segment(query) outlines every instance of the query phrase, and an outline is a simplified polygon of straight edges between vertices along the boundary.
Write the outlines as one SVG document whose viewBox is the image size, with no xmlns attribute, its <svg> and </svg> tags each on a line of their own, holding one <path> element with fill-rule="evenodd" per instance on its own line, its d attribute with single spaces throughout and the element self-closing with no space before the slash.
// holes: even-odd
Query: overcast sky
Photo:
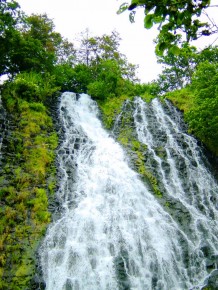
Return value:
<svg viewBox="0 0 218 290">
<path fill-rule="evenodd" d="M 155 37 L 155 33 L 153 30 L 149 31 L 143 28 L 143 11 L 138 10 L 136 19 L 136 23 L 132 24 L 129 21 L 127 12 L 117 16 L 116 12 L 123 1 L 111 0 L 17 0 L 21 7 L 28 15 L 32 13 L 40 14 L 45 13 L 53 20 L 56 27 L 56 31 L 73 42 L 76 37 L 87 28 L 88 28 L 92 36 L 108 34 L 115 30 L 119 33 L 122 39 L 120 47 L 120 51 L 127 56 L 129 62 L 139 65 L 138 74 L 139 78 L 144 82 L 148 82 L 154 79 L 161 71 L 161 64 L 157 65 L 154 49 L 153 40 Z"/>
<path fill-rule="evenodd" d="M 148 30 L 144 29 L 143 24 L 143 9 L 138 9 L 136 16 L 136 22 L 133 24 L 130 23 L 128 17 L 128 12 L 119 15 L 115 14 L 122 2 L 121 0 L 16 0 L 20 3 L 21 9 L 29 15 L 32 13 L 39 14 L 46 13 L 49 18 L 53 19 L 56 28 L 55 30 L 70 41 L 74 42 L 74 39 L 78 38 L 79 34 L 88 28 L 92 36 L 100 36 L 104 34 L 109 34 L 115 29 L 120 35 L 122 39 L 120 47 L 120 51 L 127 56 L 128 61 L 139 66 L 138 75 L 142 82 L 149 82 L 156 78 L 161 71 L 161 65 L 157 63 L 154 51 L 153 39 L 156 37 L 156 32 L 154 29 Z"/>
</svg>

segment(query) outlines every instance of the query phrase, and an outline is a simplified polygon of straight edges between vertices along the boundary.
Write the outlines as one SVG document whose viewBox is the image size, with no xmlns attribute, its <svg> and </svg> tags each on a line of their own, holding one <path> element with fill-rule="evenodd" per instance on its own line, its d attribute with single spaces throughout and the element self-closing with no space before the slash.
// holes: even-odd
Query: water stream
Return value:
<svg viewBox="0 0 218 290">
<path fill-rule="evenodd" d="M 6 113 L 3 107 L 1 97 L 0 95 L 0 171 L 1 173 L 2 159 L 2 152 L 3 140 L 5 136 L 6 130 L 6 121 L 7 123 L 6 117 Z"/>
<path fill-rule="evenodd" d="M 135 98 L 133 114 L 136 131 L 139 141 L 147 145 L 147 153 L 146 166 L 156 175 L 165 197 L 169 204 L 169 209 L 165 208 L 153 194 L 148 186 L 142 182 L 140 177 L 129 165 L 129 158 L 123 149 L 101 125 L 97 104 L 87 95 L 83 94 L 63 93 L 59 107 L 59 119 L 64 136 L 58 151 L 58 158 L 60 182 L 56 197 L 62 205 L 61 216 L 49 228 L 40 251 L 42 268 L 47 290 L 159 290 L 201 289 L 209 273 L 209 265 L 214 270 L 216 266 L 218 243 L 217 210 L 216 195 L 218 187 L 209 171 L 205 166 L 195 140 L 184 132 L 177 113 L 169 104 L 164 108 L 156 99 L 148 106 L 139 98 Z M 185 224 L 178 219 L 187 219 Z M 177 214 L 170 214 L 173 209 Z"/>
</svg>

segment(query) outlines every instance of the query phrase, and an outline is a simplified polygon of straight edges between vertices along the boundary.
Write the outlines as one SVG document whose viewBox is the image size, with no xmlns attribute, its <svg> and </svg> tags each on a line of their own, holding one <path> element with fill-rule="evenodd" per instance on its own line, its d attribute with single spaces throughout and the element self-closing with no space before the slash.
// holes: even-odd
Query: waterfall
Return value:
<svg viewBox="0 0 218 290">
<path fill-rule="evenodd" d="M 78 95 L 66 92 L 62 96 L 59 108 L 59 121 L 64 135 L 58 151 L 58 169 L 60 180 L 59 188 L 56 195 L 62 206 L 61 216 L 50 225 L 40 251 L 42 269 L 47 290 L 166 290 L 201 289 L 209 274 L 208 270 L 209 266 L 213 267 L 217 260 L 218 238 L 216 194 L 218 187 L 204 163 L 196 141 L 184 132 L 179 116 L 168 103 L 165 109 L 157 99 L 147 106 L 139 97 L 133 103 L 133 115 L 136 133 L 139 141 L 147 145 L 145 166 L 157 177 L 164 197 L 169 206 L 165 206 L 154 195 L 149 186 L 142 182 L 140 175 L 129 166 L 129 158 L 123 149 L 101 125 L 97 104 L 86 94 Z"/>
<path fill-rule="evenodd" d="M 2 157 L 2 150 L 3 140 L 5 136 L 6 118 L 6 113 L 3 107 L 1 97 L 0 95 L 0 165 L 1 167 Z M 1 173 L 1 169 L 0 167 L 0 171 Z"/>
</svg>

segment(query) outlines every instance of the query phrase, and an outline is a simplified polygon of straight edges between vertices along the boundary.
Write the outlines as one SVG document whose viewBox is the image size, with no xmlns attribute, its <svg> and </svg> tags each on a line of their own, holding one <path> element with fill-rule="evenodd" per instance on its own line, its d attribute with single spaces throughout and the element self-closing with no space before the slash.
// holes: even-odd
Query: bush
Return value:
<svg viewBox="0 0 218 290">
<path fill-rule="evenodd" d="M 49 97 L 59 90 L 59 87 L 55 86 L 55 80 L 54 76 L 47 75 L 43 75 L 33 72 L 29 72 L 31 73 L 22 73 L 18 74 L 12 82 L 6 83 L 5 88 L 6 86 L 6 93 L 3 94 L 5 95 L 12 96 L 15 98 L 19 98 L 24 99 L 31 102 L 39 102 L 39 101 L 43 102 Z"/>
<path fill-rule="evenodd" d="M 208 148 L 218 155 L 218 91 L 218 64 L 212 64 L 207 61 L 200 64 L 197 69 L 193 77 L 192 81 L 191 88 L 195 95 L 194 103 L 194 107 L 190 111 L 185 114 L 187 122 L 188 120 L 190 131 L 192 132 L 205 143 Z"/>
</svg>

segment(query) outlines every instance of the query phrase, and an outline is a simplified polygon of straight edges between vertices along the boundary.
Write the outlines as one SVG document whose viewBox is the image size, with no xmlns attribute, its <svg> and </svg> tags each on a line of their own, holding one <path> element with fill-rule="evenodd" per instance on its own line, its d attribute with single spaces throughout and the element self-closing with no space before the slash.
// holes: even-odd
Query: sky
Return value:
<svg viewBox="0 0 218 290">
<path fill-rule="evenodd" d="M 119 33 L 122 40 L 120 44 L 120 52 L 126 55 L 128 62 L 139 65 L 138 74 L 139 79 L 143 82 L 149 82 L 156 78 L 161 72 L 161 64 L 158 64 L 155 55 L 155 46 L 153 42 L 157 34 L 156 29 L 146 30 L 143 26 L 143 9 L 138 9 L 136 14 L 135 23 L 130 23 L 127 11 L 119 15 L 116 13 L 121 3 L 126 1 L 118 0 L 17 0 L 21 7 L 21 9 L 29 15 L 32 13 L 39 14 L 46 13 L 50 19 L 52 19 L 55 25 L 55 31 L 59 32 L 64 37 L 73 42 L 79 38 L 80 33 L 85 31 L 88 28 L 90 32 L 90 36 L 101 36 L 104 34 L 110 34 L 114 29 Z M 201 45 L 205 46 L 205 40 L 200 44 Z M 217 2 L 217 0 L 212 0 L 212 2 Z M 218 11 L 216 8 L 216 14 Z"/>
<path fill-rule="evenodd" d="M 29 15 L 32 13 L 39 14 L 46 13 L 49 18 L 53 19 L 55 26 L 55 30 L 72 42 L 79 37 L 79 34 L 88 28 L 90 32 L 91 36 L 100 36 L 104 34 L 110 34 L 114 29 L 119 33 L 122 39 L 120 46 L 120 52 L 126 55 L 128 62 L 139 65 L 138 74 L 139 79 L 143 82 L 149 82 L 156 78 L 161 71 L 161 65 L 157 63 L 156 57 L 155 57 L 153 40 L 155 37 L 156 32 L 153 30 L 145 30 L 143 26 L 143 9 L 137 10 L 136 21 L 133 25 L 129 22 L 128 12 L 118 15 L 116 13 L 122 1 L 112 0 L 31 0 L 18 0 L 22 10 Z"/>
</svg>

